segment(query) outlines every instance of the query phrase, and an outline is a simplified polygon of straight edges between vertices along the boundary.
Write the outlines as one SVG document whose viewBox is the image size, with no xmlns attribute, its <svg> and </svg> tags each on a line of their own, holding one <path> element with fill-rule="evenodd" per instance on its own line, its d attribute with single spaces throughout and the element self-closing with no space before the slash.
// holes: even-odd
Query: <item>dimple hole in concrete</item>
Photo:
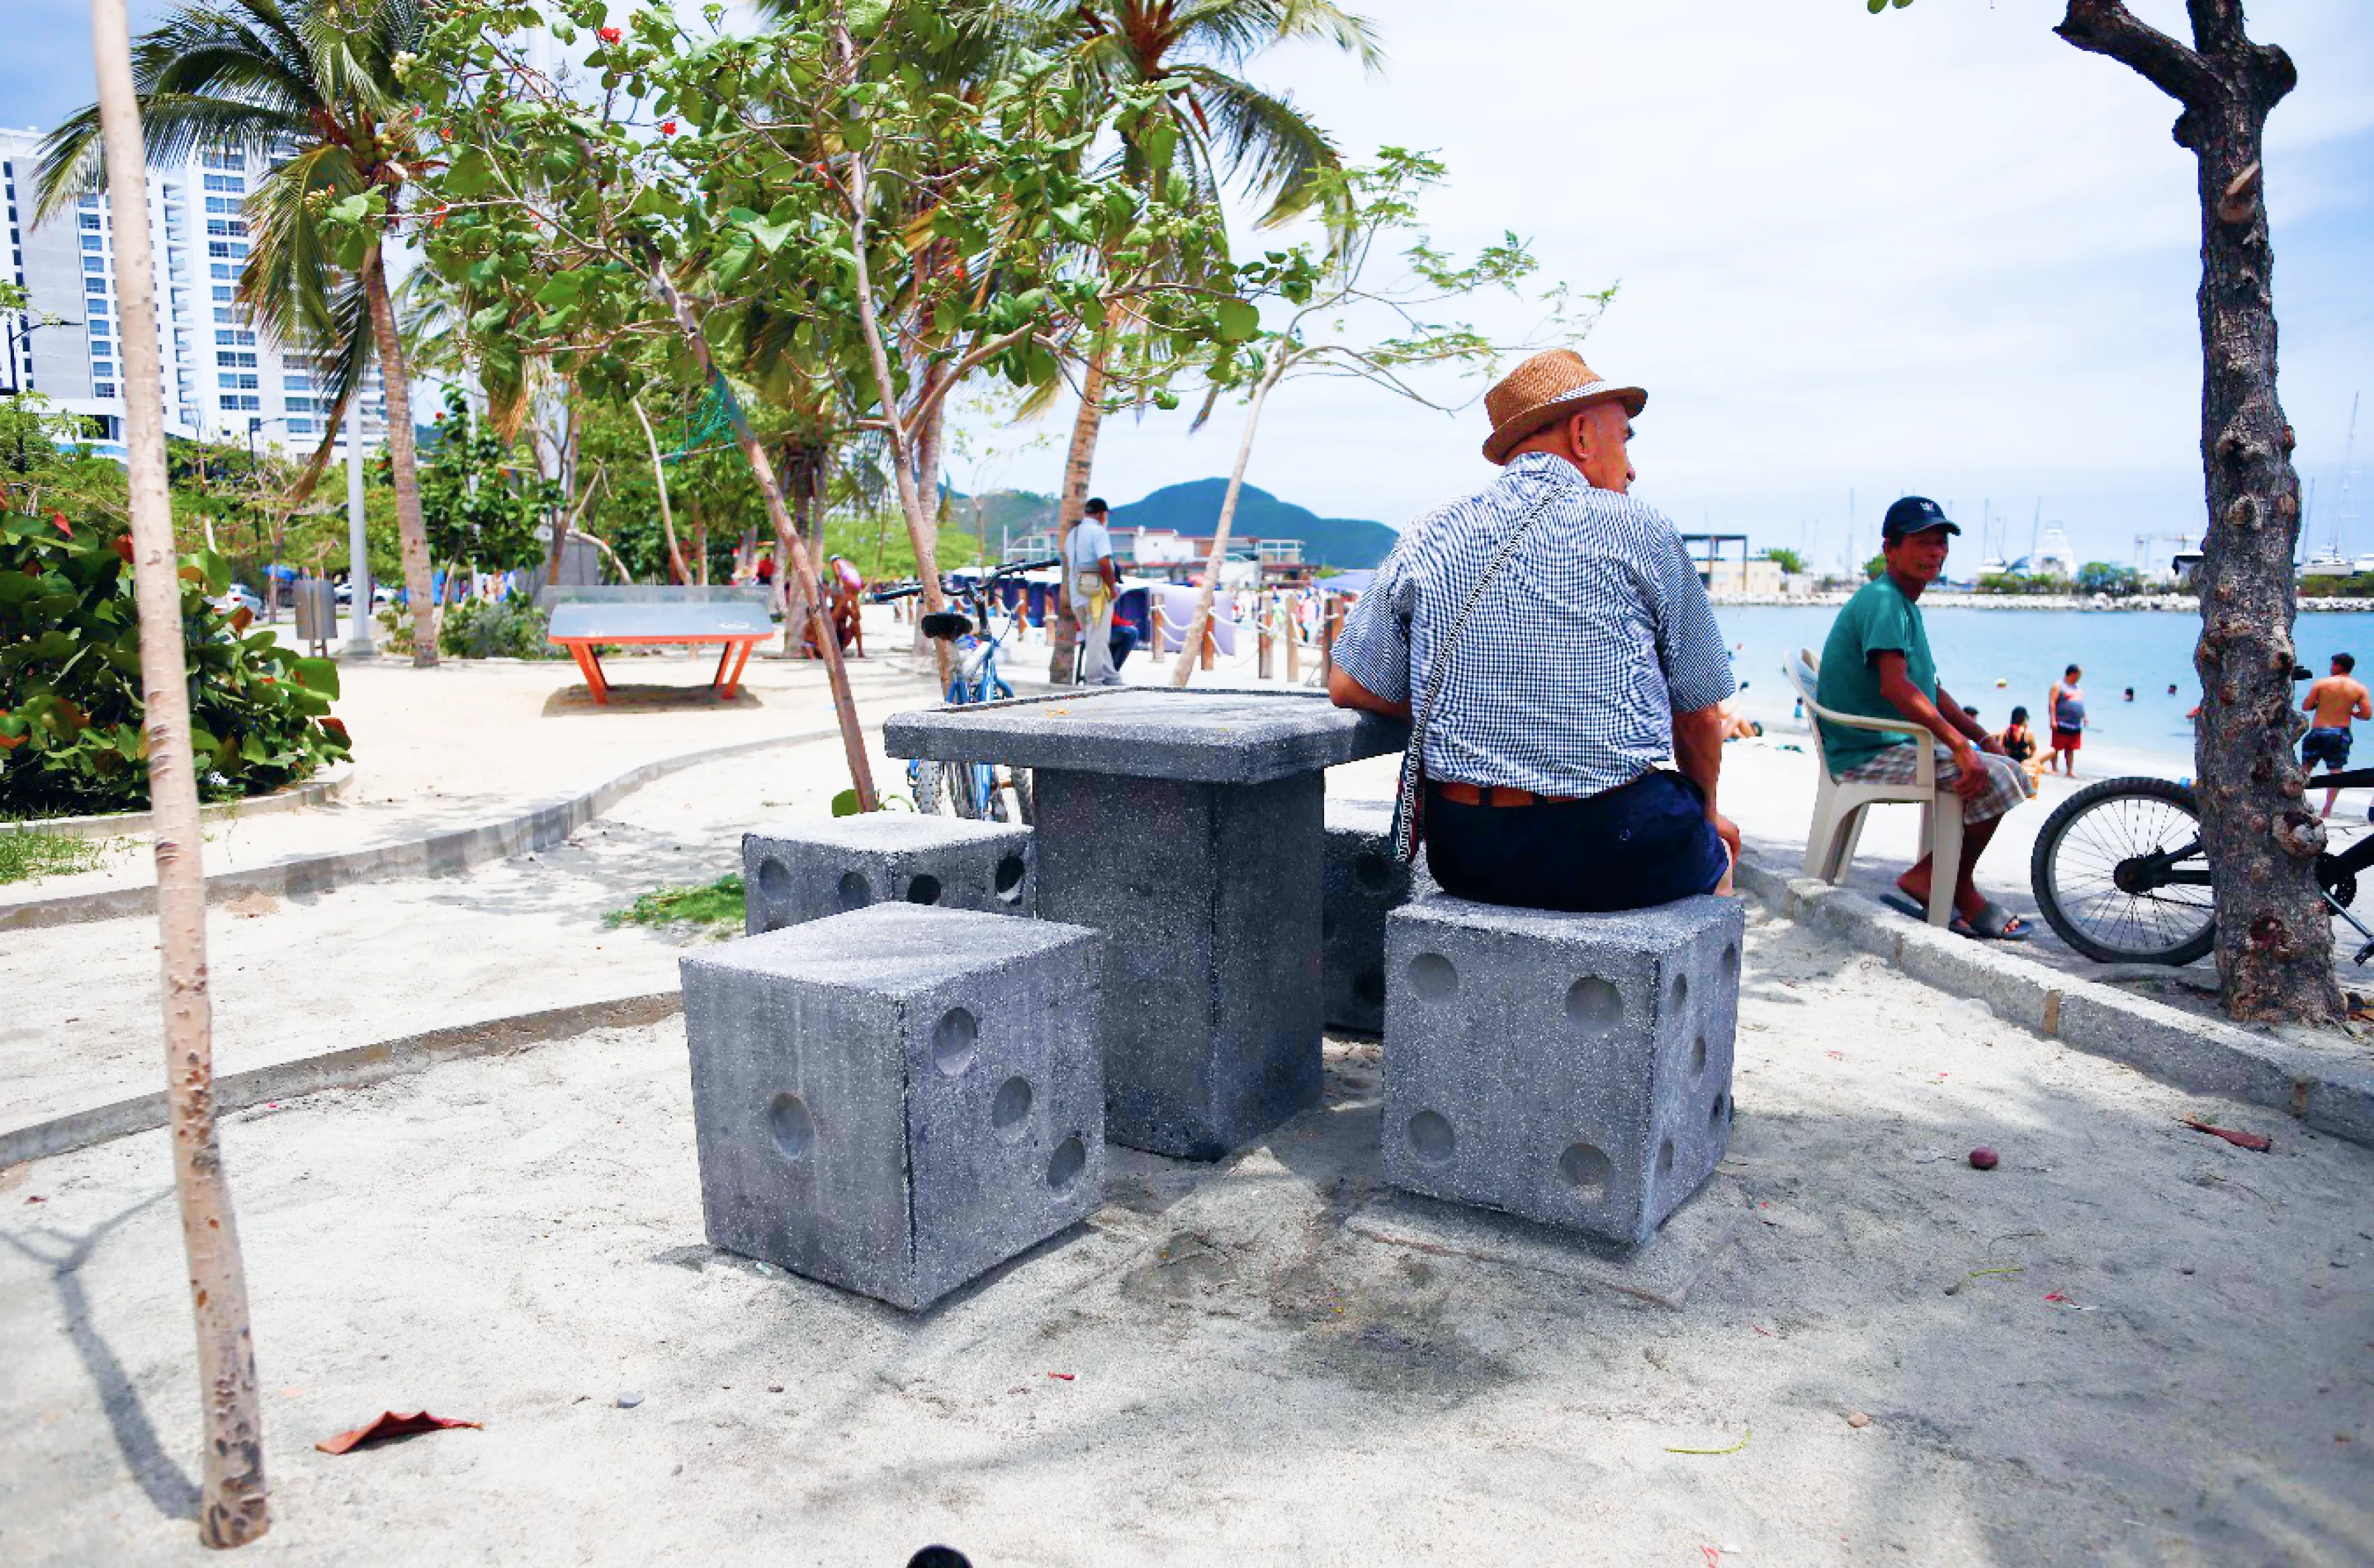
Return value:
<svg viewBox="0 0 2374 1568">
<path fill-rule="evenodd" d="M 977 1017 L 966 1008 L 958 1007 L 950 1010 L 938 1020 L 933 1031 L 933 1059 L 935 1066 L 944 1075 L 954 1077 L 961 1075 L 974 1059 L 978 1032 Z"/>
<path fill-rule="evenodd" d="M 1693 1078 L 1702 1075 L 1706 1067 L 1708 1053 L 1706 1037 L 1701 1034 L 1695 1039 L 1691 1052 L 1690 1071 Z"/>
<path fill-rule="evenodd" d="M 760 895 L 769 902 L 779 903 L 790 899 L 792 889 L 792 880 L 788 868 L 779 857 L 766 856 L 760 861 L 758 878 Z"/>
<path fill-rule="evenodd" d="M 1578 1197 L 1594 1201 L 1604 1197 L 1612 1170 L 1612 1162 L 1603 1151 L 1589 1142 L 1578 1141 L 1567 1147 L 1558 1159 L 1559 1173 L 1577 1189 Z"/>
<path fill-rule="evenodd" d="M 994 869 L 993 881 L 995 896 L 1002 902 L 1010 905 L 1018 905 L 1022 897 L 1026 869 L 1022 856 L 1007 855 L 999 860 Z"/>
<path fill-rule="evenodd" d="M 1459 980 L 1456 969 L 1447 958 L 1439 954 L 1424 953 L 1412 959 L 1408 967 L 1408 977 L 1413 989 L 1421 1000 L 1431 1001 L 1445 1000 L 1457 993 Z"/>
<path fill-rule="evenodd" d="M 1656 1163 L 1657 1173 L 1662 1176 L 1671 1173 L 1674 1162 L 1674 1145 L 1672 1140 L 1668 1138 L 1662 1141 L 1659 1147 Z"/>
<path fill-rule="evenodd" d="M 1394 863 L 1387 856 L 1378 853 L 1363 853 L 1355 860 L 1353 869 L 1355 880 L 1365 889 L 1373 893 L 1380 893 L 1388 889 L 1393 879 Z"/>
<path fill-rule="evenodd" d="M 1724 977 L 1728 981 L 1735 981 L 1740 974 L 1741 960 L 1740 950 L 1736 944 L 1727 944 L 1722 959 L 1722 966 Z"/>
<path fill-rule="evenodd" d="M 1676 975 L 1668 991 L 1668 1012 L 1677 1016 L 1686 1005 L 1689 992 L 1688 981 L 1686 976 Z"/>
<path fill-rule="evenodd" d="M 1715 1096 L 1710 1107 L 1710 1129 L 1719 1129 L 1723 1123 L 1728 1108 L 1728 1095 L 1719 1094 Z"/>
<path fill-rule="evenodd" d="M 1363 969 L 1355 977 L 1352 989 L 1356 1000 L 1369 1005 L 1378 1005 L 1383 1000 L 1385 987 L 1381 967 L 1370 966 Z"/>
<path fill-rule="evenodd" d="M 1009 1137 L 1018 1137 L 1025 1127 L 1035 1096 L 1028 1080 L 1017 1075 L 1009 1078 L 1001 1084 L 993 1098 L 992 1111 L 993 1128 Z"/>
<path fill-rule="evenodd" d="M 778 1152 L 788 1161 L 800 1161 L 815 1141 L 816 1125 L 808 1109 L 797 1096 L 783 1092 L 775 1096 L 769 1108 L 770 1129 Z"/>
<path fill-rule="evenodd" d="M 842 910 L 852 910 L 865 907 L 873 901 L 873 892 L 864 873 L 853 870 L 845 873 L 840 880 L 837 890 L 838 900 Z"/>
<path fill-rule="evenodd" d="M 1574 981 L 1567 993 L 1565 1010 L 1569 1017 L 1588 1036 L 1603 1036 L 1612 1033 L 1620 1024 L 1622 1016 L 1621 996 L 1613 983 L 1599 977 L 1587 976 Z"/>
<path fill-rule="evenodd" d="M 1046 1176 L 1047 1186 L 1058 1192 L 1066 1191 L 1076 1182 L 1086 1164 L 1086 1151 L 1081 1140 L 1075 1136 L 1066 1139 L 1056 1148 L 1050 1159 Z"/>
<path fill-rule="evenodd" d="M 906 901 L 919 905 L 933 905 L 938 902 L 943 889 L 939 879 L 927 873 L 915 875 L 910 882 L 905 895 Z"/>
<path fill-rule="evenodd" d="M 1456 1140 L 1453 1129 L 1446 1117 L 1430 1110 L 1422 1110 L 1410 1118 L 1406 1130 L 1409 1142 L 1417 1157 L 1430 1163 L 1440 1163 L 1448 1160 L 1454 1151 Z"/>
</svg>

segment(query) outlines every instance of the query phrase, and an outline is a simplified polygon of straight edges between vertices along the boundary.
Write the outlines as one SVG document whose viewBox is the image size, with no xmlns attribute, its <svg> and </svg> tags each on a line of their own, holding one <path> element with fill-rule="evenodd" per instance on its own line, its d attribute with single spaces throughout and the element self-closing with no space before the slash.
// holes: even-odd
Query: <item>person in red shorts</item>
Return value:
<svg viewBox="0 0 2374 1568">
<path fill-rule="evenodd" d="M 2081 686 L 2082 670 L 2074 663 L 2066 668 L 2063 680 L 2051 688 L 2046 708 L 2051 726 L 2051 763 L 2047 766 L 2060 765 L 2070 778 L 2074 778 L 2075 755 L 2081 746 L 2086 720 L 2086 707 Z"/>
</svg>

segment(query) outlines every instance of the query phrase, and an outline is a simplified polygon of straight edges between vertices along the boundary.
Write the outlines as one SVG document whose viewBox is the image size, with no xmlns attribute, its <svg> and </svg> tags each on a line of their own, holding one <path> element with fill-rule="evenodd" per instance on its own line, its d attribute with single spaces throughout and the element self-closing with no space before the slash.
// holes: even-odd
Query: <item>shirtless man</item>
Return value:
<svg viewBox="0 0 2374 1568">
<path fill-rule="evenodd" d="M 2333 656 L 2330 675 L 2312 684 L 2301 706 L 2314 715 L 2312 724 L 2300 743 L 2303 765 L 2312 767 L 2321 764 L 2331 773 L 2346 768 L 2353 740 L 2351 726 L 2354 720 L 2374 720 L 2374 704 L 2366 686 L 2353 679 L 2354 657 L 2346 652 Z M 2330 817 L 2339 790 L 2328 788 L 2321 815 Z"/>
</svg>

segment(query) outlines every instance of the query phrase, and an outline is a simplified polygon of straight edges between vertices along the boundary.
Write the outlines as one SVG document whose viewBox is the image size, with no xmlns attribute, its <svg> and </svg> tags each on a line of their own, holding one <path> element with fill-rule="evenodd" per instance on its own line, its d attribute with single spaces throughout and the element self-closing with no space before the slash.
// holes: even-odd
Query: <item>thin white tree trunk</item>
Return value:
<svg viewBox="0 0 2374 1568">
<path fill-rule="evenodd" d="M 810 623 L 824 658 L 845 755 L 861 812 L 871 812 L 879 807 L 864 739 L 839 643 L 813 564 L 796 532 L 776 476 L 740 409 L 726 388 L 736 441 L 759 487 L 779 540 L 790 538 L 793 556 L 788 564 L 806 598 Z M 651 274 L 653 286 L 671 312 L 688 348 L 711 380 L 723 389 L 699 322 L 665 272 L 655 266 Z"/>
<path fill-rule="evenodd" d="M 669 495 L 664 468 L 652 428 L 638 399 L 629 399 L 650 447 L 664 536 L 671 566 L 678 581 L 689 583 L 691 577 L 683 557 L 673 524 Z"/>
<path fill-rule="evenodd" d="M 197 1337 L 205 1466 L 199 1539 L 209 1547 L 234 1547 L 264 1536 L 270 1524 L 247 1294 L 230 1196 L 220 1155 L 214 1106 L 202 843 L 166 463 L 160 360 L 143 142 L 130 62 L 124 0 L 91 0 L 92 28 L 123 333 L 127 467 L 159 902 L 171 1148 Z"/>
<path fill-rule="evenodd" d="M 1197 598 L 1196 607 L 1172 679 L 1173 687 L 1183 687 L 1190 681 L 1211 621 L 1216 591 L 1259 420 L 1266 397 L 1282 373 L 1282 366 L 1273 367 L 1255 386 L 1235 462 L 1216 523 L 1215 536 Z"/>
<path fill-rule="evenodd" d="M 857 300 L 860 321 L 890 447 L 893 471 L 917 566 L 922 612 L 937 613 L 945 608 L 935 552 L 935 518 L 919 491 L 909 432 L 900 415 L 896 388 L 872 288 L 867 247 L 866 216 L 870 200 L 867 166 L 863 156 L 851 157 L 851 197 L 852 216 L 852 253 L 857 277 Z M 932 641 L 940 688 L 945 692 L 952 675 L 947 640 L 935 638 Z"/>
</svg>

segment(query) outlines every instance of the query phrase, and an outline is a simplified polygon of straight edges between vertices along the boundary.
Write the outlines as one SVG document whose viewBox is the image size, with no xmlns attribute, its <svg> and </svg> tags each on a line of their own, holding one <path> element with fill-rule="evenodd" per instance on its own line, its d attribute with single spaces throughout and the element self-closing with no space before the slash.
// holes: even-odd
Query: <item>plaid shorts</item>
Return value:
<svg viewBox="0 0 2374 1568">
<path fill-rule="evenodd" d="M 1979 755 L 1988 773 L 1988 787 L 1975 798 L 1964 802 L 1965 825 L 1994 820 L 2031 797 L 2034 790 L 2022 765 L 2005 756 L 1981 752 Z M 1868 761 L 1839 775 L 1842 781 L 1910 784 L 1916 778 L 1917 756 L 1911 742 L 1894 743 Z M 1960 774 L 1945 746 L 1936 746 L 1937 779 L 1940 788 L 1950 788 Z"/>
</svg>

